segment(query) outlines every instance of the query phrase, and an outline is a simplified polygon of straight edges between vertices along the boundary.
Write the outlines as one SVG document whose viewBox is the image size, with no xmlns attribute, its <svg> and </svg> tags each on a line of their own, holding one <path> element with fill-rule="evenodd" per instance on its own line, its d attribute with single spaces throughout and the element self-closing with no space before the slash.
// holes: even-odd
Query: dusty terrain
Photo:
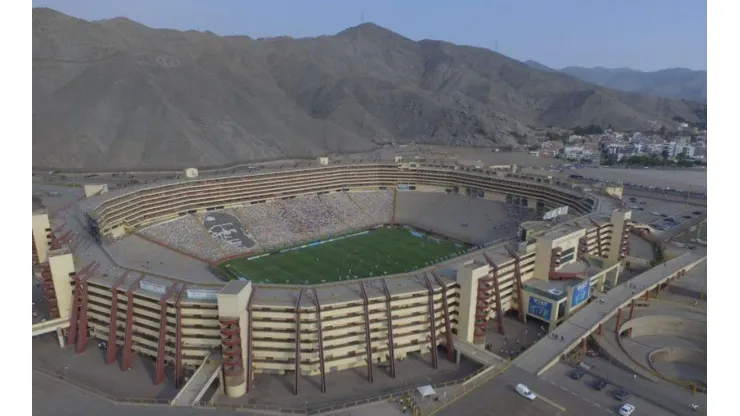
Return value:
<svg viewBox="0 0 740 416">
<path fill-rule="evenodd" d="M 623 129 L 637 129 L 654 122 L 670 122 L 676 115 L 693 122 L 702 114 L 700 104 L 614 91 L 559 73 L 546 73 L 489 50 L 431 40 L 414 41 L 375 25 L 366 23 L 331 36 L 299 39 L 288 38 L 254 39 L 244 36 L 219 37 L 209 32 L 156 30 L 123 18 L 91 22 L 70 17 L 50 9 L 33 9 L 33 165 L 37 167 L 105 169 L 201 166 L 222 165 L 242 161 L 318 156 L 325 153 L 366 151 L 391 142 L 477 146 L 523 142 L 532 135 L 531 127 L 598 124 Z"/>
</svg>

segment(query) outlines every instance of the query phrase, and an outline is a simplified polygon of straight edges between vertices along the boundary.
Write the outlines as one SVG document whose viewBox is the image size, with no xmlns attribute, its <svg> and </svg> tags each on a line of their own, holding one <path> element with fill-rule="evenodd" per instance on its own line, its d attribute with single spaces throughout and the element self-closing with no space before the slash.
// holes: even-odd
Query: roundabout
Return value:
<svg viewBox="0 0 740 416">
<path fill-rule="evenodd" d="M 683 386 L 695 386 L 706 390 L 707 370 L 706 364 L 707 338 L 706 311 L 690 302 L 682 303 L 658 299 L 635 301 L 627 311 L 631 317 L 617 327 L 619 321 L 616 317 L 606 323 L 601 334 L 594 334 L 593 339 L 603 353 L 636 375 L 655 382 L 665 380 Z"/>
</svg>

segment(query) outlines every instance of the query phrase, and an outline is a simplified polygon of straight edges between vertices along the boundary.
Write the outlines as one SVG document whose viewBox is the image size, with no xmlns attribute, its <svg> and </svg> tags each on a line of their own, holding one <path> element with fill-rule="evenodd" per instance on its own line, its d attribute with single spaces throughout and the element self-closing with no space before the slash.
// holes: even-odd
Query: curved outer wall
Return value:
<svg viewBox="0 0 740 416">
<path fill-rule="evenodd" d="M 277 287 L 254 285 L 249 300 L 247 326 L 241 346 L 246 356 L 244 363 L 249 386 L 254 373 L 295 371 L 297 358 L 301 374 L 316 374 L 367 365 L 367 361 L 389 362 L 390 358 L 401 359 L 409 353 L 436 350 L 429 341 L 435 338 L 437 345 L 447 344 L 446 323 L 456 333 L 460 308 L 460 287 L 454 271 L 434 278 L 409 275 L 317 286 L 316 297 L 302 296 L 300 287 Z M 120 195 L 113 192 L 102 200 L 93 198 L 82 203 L 96 209 L 87 212 L 105 236 L 114 237 L 152 223 L 203 210 L 230 208 L 254 202 L 315 192 L 415 185 L 475 187 L 486 191 L 544 202 L 548 208 L 567 205 L 578 214 L 593 210 L 594 200 L 585 194 L 546 183 L 499 177 L 495 172 L 458 170 L 447 168 L 401 164 L 397 165 L 353 165 L 184 182 L 142 189 Z M 211 351 L 223 345 L 218 305 L 215 296 L 209 299 L 190 299 L 178 282 L 164 298 L 140 288 L 136 280 L 133 285 L 114 288 L 106 279 L 92 278 L 88 285 L 86 310 L 92 336 L 101 340 L 111 340 L 121 350 L 129 338 L 131 350 L 143 355 L 157 357 L 180 368 L 184 365 L 198 366 Z M 519 270 L 522 282 L 532 278 L 536 253 L 533 249 L 520 254 L 516 268 L 514 258 L 496 258 L 494 267 L 484 262 L 475 267 L 485 267 L 489 276 L 496 277 L 498 300 L 493 303 L 494 291 L 491 287 L 483 294 L 489 298 L 489 318 L 517 307 L 515 270 Z M 611 224 L 607 222 L 587 229 L 582 250 L 596 255 L 609 245 Z M 429 284 L 433 291 L 432 301 L 434 318 L 430 318 Z M 447 309 L 443 305 L 443 290 L 446 295 Z M 436 326 L 431 337 L 431 322 Z"/>
<path fill-rule="evenodd" d="M 471 187 L 502 195 L 509 195 L 527 199 L 529 207 L 534 208 L 539 200 L 547 209 L 567 205 L 576 214 L 586 214 L 594 208 L 594 201 L 584 194 L 573 189 L 568 189 L 543 182 L 537 182 L 499 176 L 500 172 L 477 170 L 466 170 L 410 164 L 390 165 L 353 165 L 275 172 L 260 174 L 181 182 L 167 185 L 146 188 L 118 196 L 108 196 L 88 213 L 103 237 L 119 237 L 136 229 L 179 216 L 219 209 L 236 208 L 249 204 L 319 192 L 330 192 L 357 189 L 395 188 L 399 185 L 415 186 L 419 185 L 449 188 L 458 187 Z M 546 178 L 538 178 L 544 181 L 552 181 Z"/>
</svg>

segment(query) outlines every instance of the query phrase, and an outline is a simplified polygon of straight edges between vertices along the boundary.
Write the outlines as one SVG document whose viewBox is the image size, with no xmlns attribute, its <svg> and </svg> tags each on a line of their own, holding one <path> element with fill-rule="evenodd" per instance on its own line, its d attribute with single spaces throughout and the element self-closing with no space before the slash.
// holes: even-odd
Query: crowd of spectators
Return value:
<svg viewBox="0 0 740 416">
<path fill-rule="evenodd" d="M 257 244 L 250 249 L 256 251 L 289 245 L 304 241 L 311 241 L 352 230 L 365 228 L 390 222 L 393 214 L 393 193 L 389 191 L 371 191 L 350 193 L 341 192 L 322 195 L 313 194 L 259 204 L 249 205 L 231 212 L 241 223 L 245 233 Z M 210 235 L 203 225 L 204 214 L 186 216 L 149 227 L 141 231 L 144 236 L 176 249 L 206 260 L 213 261 L 227 256 L 247 252 L 247 248 L 233 246 Z"/>
<path fill-rule="evenodd" d="M 503 204 L 505 217 L 505 220 L 493 227 L 504 233 L 508 234 L 512 234 L 516 232 L 522 222 L 531 221 L 541 219 L 541 216 L 537 215 L 536 211 L 522 206 L 507 204 Z"/>
<path fill-rule="evenodd" d="M 262 204 L 251 205 L 236 211 L 236 215 L 259 244 L 265 247 L 279 247 L 302 241 L 315 240 L 325 236 L 334 235 L 350 230 L 358 229 L 389 222 L 392 215 L 393 195 L 388 190 L 377 192 L 349 193 L 336 193 L 321 195 L 314 194 Z"/>
<path fill-rule="evenodd" d="M 144 229 L 139 233 L 146 237 L 167 246 L 192 255 L 205 260 L 212 261 L 228 255 L 240 253 L 240 249 L 215 238 L 212 238 L 209 232 L 204 228 L 202 218 L 197 215 L 188 215 L 169 221 L 151 226 Z"/>
</svg>

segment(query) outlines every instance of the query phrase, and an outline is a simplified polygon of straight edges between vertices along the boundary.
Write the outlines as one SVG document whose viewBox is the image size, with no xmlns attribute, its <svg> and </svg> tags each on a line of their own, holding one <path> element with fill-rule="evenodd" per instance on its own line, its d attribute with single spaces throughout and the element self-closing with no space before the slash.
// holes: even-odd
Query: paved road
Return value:
<svg viewBox="0 0 740 416">
<path fill-rule="evenodd" d="M 617 413 L 600 405 L 585 400 L 577 395 L 564 391 L 556 386 L 512 365 L 503 375 L 498 376 L 472 392 L 442 409 L 437 415 L 442 416 L 562 416 L 570 415 L 581 416 L 601 416 Z M 519 383 L 523 383 L 539 396 L 535 401 L 530 402 L 517 394 L 513 388 Z"/>
<path fill-rule="evenodd" d="M 558 327 L 553 333 L 564 338 L 563 340 L 546 337 L 542 339 L 519 356 L 513 363 L 522 368 L 535 374 L 540 372 L 565 352 L 576 346 L 581 339 L 589 335 L 599 324 L 611 318 L 619 307 L 626 305 L 631 299 L 639 296 L 643 289 L 649 289 L 675 272 L 699 261 L 702 257 L 692 253 L 687 253 L 680 257 L 670 260 L 663 265 L 655 267 L 633 278 L 631 282 L 642 288 L 638 292 L 623 283 L 611 289 L 596 302 L 591 302 Z"/>
<path fill-rule="evenodd" d="M 639 378 L 633 380 L 631 374 L 615 363 L 610 364 L 605 358 L 585 358 L 584 363 L 597 365 L 590 373 L 608 380 L 611 384 L 629 389 L 635 395 L 654 405 L 673 412 L 672 414 L 684 415 L 689 413 L 693 415 L 703 413 L 688 412 L 689 405 L 695 403 L 699 405 L 700 409 L 706 409 L 708 396 L 703 394 L 691 395 L 689 391 L 667 382 L 656 383 Z"/>
<path fill-rule="evenodd" d="M 63 381 L 33 370 L 32 386 L 33 396 L 37 399 L 32 401 L 33 415 L 38 416 L 70 416 L 93 415 L 118 416 L 253 416 L 256 413 L 216 409 L 176 408 L 168 406 L 132 406 L 117 404 L 67 384 Z"/>
<path fill-rule="evenodd" d="M 645 383 L 651 383 L 644 380 L 634 381 L 631 376 L 624 374 L 619 378 L 616 373 L 616 369 L 610 372 L 609 380 L 618 384 L 619 388 L 611 384 L 603 391 L 597 391 L 592 386 L 595 381 L 601 377 L 597 375 L 587 374 L 580 380 L 573 380 L 569 375 L 573 368 L 563 363 L 558 363 L 540 378 L 560 388 L 564 392 L 581 397 L 585 400 L 608 409 L 615 410 L 622 404 L 612 396 L 623 386 L 615 380 L 624 377 L 624 386 L 630 393 L 626 401 L 636 407 L 636 414 L 655 416 L 670 416 L 676 413 L 641 397 L 641 389 L 637 387 Z M 596 368 L 603 367 L 600 362 Z"/>
</svg>

